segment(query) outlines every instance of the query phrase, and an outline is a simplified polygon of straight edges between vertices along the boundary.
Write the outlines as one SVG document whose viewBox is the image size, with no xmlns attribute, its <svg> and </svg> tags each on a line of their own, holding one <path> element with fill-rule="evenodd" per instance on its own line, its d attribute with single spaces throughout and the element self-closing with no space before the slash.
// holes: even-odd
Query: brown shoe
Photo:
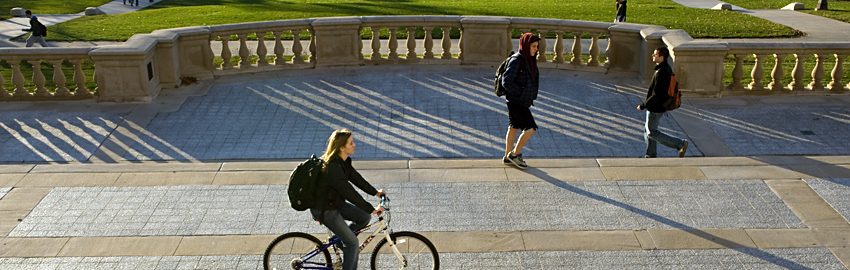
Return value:
<svg viewBox="0 0 850 270">
<path fill-rule="evenodd" d="M 689 144 L 690 143 L 686 140 L 684 140 L 684 143 L 682 148 L 678 150 L 679 156 L 679 158 L 683 158 L 686 152 L 687 148 Z"/>
</svg>

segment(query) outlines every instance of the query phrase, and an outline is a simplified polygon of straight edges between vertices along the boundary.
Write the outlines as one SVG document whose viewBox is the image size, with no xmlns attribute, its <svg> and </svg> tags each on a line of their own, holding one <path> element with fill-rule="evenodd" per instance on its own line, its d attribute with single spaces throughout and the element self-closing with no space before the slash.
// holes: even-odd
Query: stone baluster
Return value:
<svg viewBox="0 0 850 270">
<path fill-rule="evenodd" d="M 742 83 L 743 75 L 744 75 L 743 68 L 743 62 L 747 55 L 745 54 L 735 54 L 736 64 L 732 72 L 732 81 L 728 87 L 729 90 L 736 91 L 741 91 L 745 89 Z"/>
<path fill-rule="evenodd" d="M 613 55 L 612 37 L 611 37 L 610 33 L 607 33 L 608 37 L 606 49 L 606 60 L 604 64 L 606 67 L 610 64 L 610 61 Z"/>
<path fill-rule="evenodd" d="M 803 63 L 805 59 L 805 55 L 799 53 L 795 54 L 796 59 L 795 68 L 792 70 L 792 74 L 793 82 L 789 83 L 788 88 L 793 91 L 797 91 L 804 90 L 803 78 L 804 74 Z"/>
<path fill-rule="evenodd" d="M 86 78 L 83 71 L 81 66 L 82 60 L 70 60 L 74 65 L 74 71 L 73 80 L 77 87 L 74 91 L 74 96 L 87 96 L 85 97 L 92 96 L 89 90 L 86 86 Z"/>
<path fill-rule="evenodd" d="M 310 53 L 309 59 L 310 63 L 315 63 L 316 61 L 316 38 L 315 33 L 313 29 L 308 29 L 308 31 L 310 35 L 310 44 L 308 48 Z M 360 44 L 360 51 L 362 51 L 362 42 L 358 44 Z M 360 58 L 362 61 L 362 55 L 361 53 Z"/>
<path fill-rule="evenodd" d="M 388 59 L 391 60 L 397 60 L 398 58 L 397 47 L 398 49 L 397 33 L 398 27 L 387 27 L 390 32 L 389 45 L 388 43 L 389 53 Z"/>
<path fill-rule="evenodd" d="M 242 33 L 244 34 L 236 34 L 239 38 L 240 42 L 239 55 L 241 59 L 239 63 L 239 67 L 242 69 L 249 68 L 251 67 L 250 54 L 249 50 L 247 46 L 247 38 L 248 34 L 246 33 Z"/>
<path fill-rule="evenodd" d="M 540 63 L 544 63 L 548 62 L 548 59 L 546 55 L 546 35 L 549 31 L 546 29 L 538 29 L 538 34 L 540 38 L 540 40 L 538 44 L 538 51 L 537 62 Z"/>
<path fill-rule="evenodd" d="M 560 64 L 565 62 L 565 59 L 563 55 L 564 51 L 564 43 L 563 39 L 564 31 L 562 30 L 555 30 L 556 35 L 557 39 L 556 40 L 554 49 L 555 53 L 555 57 L 553 58 L 553 62 Z"/>
<path fill-rule="evenodd" d="M 827 55 L 828 54 L 819 53 L 821 54 L 815 54 L 817 58 L 817 62 L 812 72 L 812 76 L 813 80 L 808 87 L 812 90 L 816 91 L 820 91 L 824 90 L 824 87 L 821 81 L 822 81 L 824 74 L 824 61 Z"/>
<path fill-rule="evenodd" d="M 42 72 L 41 68 L 41 64 L 42 60 L 35 60 L 31 61 L 33 69 L 33 83 L 35 84 L 36 88 L 34 95 L 40 97 L 51 96 L 50 92 L 45 88 L 46 80 Z"/>
<path fill-rule="evenodd" d="M 572 49 L 572 57 L 570 63 L 571 64 L 575 66 L 581 66 L 582 64 L 581 55 L 582 51 L 581 42 L 581 36 L 583 32 L 573 32 L 574 37 L 574 41 Z"/>
<path fill-rule="evenodd" d="M 832 76 L 832 81 L 828 85 L 830 91 L 843 91 L 845 87 L 841 84 L 841 80 L 844 76 L 843 67 L 843 62 L 846 56 L 847 55 L 835 54 L 836 59 L 837 61 L 835 66 L 831 74 Z"/>
<path fill-rule="evenodd" d="M 293 29 L 295 30 L 290 30 L 293 35 L 293 43 L 292 47 L 293 55 L 293 63 L 296 64 L 301 64 L 305 63 L 305 62 L 302 56 L 302 51 L 303 49 L 300 41 L 300 37 L 301 29 Z"/>
<path fill-rule="evenodd" d="M 372 49 L 371 60 L 380 60 L 382 57 L 380 51 L 381 44 L 380 41 L 379 35 L 380 27 L 371 27 L 372 32 L 371 47 Z"/>
<path fill-rule="evenodd" d="M 14 95 L 16 97 L 28 97 L 32 96 L 26 88 L 24 88 L 25 80 L 21 72 L 20 67 L 20 61 L 16 60 L 9 63 L 13 67 L 13 72 L 12 81 L 15 86 L 15 90 Z"/>
<path fill-rule="evenodd" d="M 5 82 L 5 78 L 3 76 L 1 72 L 0 74 L 0 97 L 7 97 L 11 96 L 5 88 L 4 86 Z"/>
<path fill-rule="evenodd" d="M 222 47 L 221 56 L 223 61 L 222 66 L 221 68 L 225 70 L 231 69 L 233 68 L 233 64 L 231 62 L 232 55 L 229 47 L 229 43 L 230 35 L 221 35 L 219 36 L 220 38 L 222 43 Z"/>
<path fill-rule="evenodd" d="M 54 93 L 55 96 L 70 96 L 72 95 L 70 91 L 66 86 L 66 77 L 61 67 L 63 60 L 59 59 L 60 60 L 51 60 L 50 62 L 54 68 L 54 72 L 53 79 L 54 83 L 57 87 Z"/>
<path fill-rule="evenodd" d="M 507 31 L 507 48 L 506 53 L 509 57 L 514 49 L 513 47 L 512 34 L 513 30 L 512 28 L 508 28 Z"/>
<path fill-rule="evenodd" d="M 460 34 L 459 41 L 459 49 L 458 59 L 463 60 L 463 56 L 464 52 L 463 53 L 464 45 L 464 41 L 463 43 L 464 37 L 464 32 L 462 28 L 459 29 Z"/>
<path fill-rule="evenodd" d="M 257 37 L 258 42 L 257 49 L 257 53 L 258 57 L 257 64 L 259 66 L 268 66 L 269 64 L 267 58 L 266 60 L 267 49 L 264 41 L 266 32 L 258 32 L 260 33 L 255 33 Z"/>
<path fill-rule="evenodd" d="M 276 57 L 275 58 L 274 64 L 278 66 L 283 65 L 284 65 L 286 61 L 283 55 L 285 51 L 285 50 L 282 43 L 281 36 L 283 32 L 281 31 L 273 31 L 273 35 L 275 36 L 275 45 L 273 49 L 274 53 Z"/>
<path fill-rule="evenodd" d="M 433 49 L 433 40 L 432 35 L 433 27 L 423 27 L 424 31 L 425 31 L 424 50 L 424 59 L 433 59 L 434 55 L 432 51 Z"/>
<path fill-rule="evenodd" d="M 406 60 L 415 60 L 417 59 L 417 55 L 415 51 L 416 47 L 416 44 L 414 32 L 416 28 L 417 27 L 406 27 L 407 33 L 408 31 L 407 42 L 407 46 L 408 50 L 406 58 Z"/>
<path fill-rule="evenodd" d="M 775 65 L 773 70 L 771 74 L 772 78 L 772 82 L 769 84 L 768 88 L 772 91 L 777 91 L 784 90 L 784 87 L 781 82 L 784 75 L 782 65 L 784 58 L 787 56 L 783 54 L 774 54 L 775 58 Z"/>
<path fill-rule="evenodd" d="M 753 81 L 749 84 L 750 90 L 755 91 L 760 91 L 765 89 L 762 83 L 762 80 L 764 76 L 763 67 L 763 63 L 764 55 L 754 54 L 756 58 L 756 62 L 751 74 Z"/>
<path fill-rule="evenodd" d="M 442 40 L 441 39 L 442 50 L 441 59 L 452 59 L 451 48 L 450 33 L 451 27 L 445 26 L 444 27 L 440 27 L 443 33 Z"/>
<path fill-rule="evenodd" d="M 590 59 L 588 63 L 587 62 L 587 66 L 591 67 L 595 67 L 600 65 L 599 60 L 599 49 L 598 40 L 601 33 L 591 33 L 589 34 L 593 37 L 592 38 L 591 46 L 589 50 Z"/>
</svg>

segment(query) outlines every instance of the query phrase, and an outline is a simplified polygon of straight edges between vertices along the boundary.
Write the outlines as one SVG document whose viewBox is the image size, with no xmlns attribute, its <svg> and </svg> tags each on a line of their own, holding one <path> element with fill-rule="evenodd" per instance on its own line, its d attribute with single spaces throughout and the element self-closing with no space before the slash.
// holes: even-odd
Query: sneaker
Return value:
<svg viewBox="0 0 850 270">
<path fill-rule="evenodd" d="M 689 144 L 690 143 L 686 140 L 684 140 L 684 143 L 681 149 L 678 150 L 679 156 L 679 158 L 683 158 L 686 152 L 687 148 Z"/>
<path fill-rule="evenodd" d="M 503 164 L 512 164 L 512 163 L 509 158 L 510 153 L 506 153 L 506 154 L 503 158 Z"/>
<path fill-rule="evenodd" d="M 522 158 L 522 154 L 516 155 L 512 155 L 512 154 L 508 156 L 509 161 L 517 167 L 517 168 L 525 170 L 528 167 L 526 163 Z"/>
</svg>

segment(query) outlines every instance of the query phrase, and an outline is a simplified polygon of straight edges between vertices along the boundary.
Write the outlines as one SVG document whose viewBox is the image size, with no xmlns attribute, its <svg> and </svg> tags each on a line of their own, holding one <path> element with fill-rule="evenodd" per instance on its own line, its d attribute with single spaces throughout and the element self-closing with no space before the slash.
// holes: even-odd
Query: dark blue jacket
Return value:
<svg viewBox="0 0 850 270">
<path fill-rule="evenodd" d="M 539 68 L 532 76 L 530 68 L 521 53 L 517 52 L 509 62 L 502 79 L 502 84 L 507 90 L 505 97 L 509 102 L 527 107 L 533 106 L 533 100 L 537 99 L 539 78 Z"/>
</svg>

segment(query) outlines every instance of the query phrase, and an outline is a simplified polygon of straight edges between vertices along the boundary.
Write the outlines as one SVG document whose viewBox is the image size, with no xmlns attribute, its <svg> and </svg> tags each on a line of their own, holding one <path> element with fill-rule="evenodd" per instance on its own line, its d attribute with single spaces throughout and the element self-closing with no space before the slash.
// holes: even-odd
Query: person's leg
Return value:
<svg viewBox="0 0 850 270">
<path fill-rule="evenodd" d="M 357 265 L 357 261 L 359 254 L 359 241 L 341 214 L 341 212 L 336 210 L 329 210 L 324 213 L 324 218 L 321 223 L 326 226 L 331 232 L 341 240 L 343 255 L 343 270 L 355 270 Z M 315 212 L 314 217 L 318 218 Z"/>
<path fill-rule="evenodd" d="M 44 47 L 50 47 L 45 40 L 43 36 L 38 36 L 37 38 L 36 36 L 36 41 L 38 41 L 41 46 Z"/>
<path fill-rule="evenodd" d="M 665 113 L 656 113 L 648 112 L 645 137 L 650 141 L 661 143 L 661 144 L 671 148 L 677 149 L 677 150 L 682 148 L 684 144 L 684 140 L 672 137 L 663 133 L 658 130 L 659 123 L 664 114 Z M 650 152 L 649 145 L 647 151 L 647 155 L 651 157 L 655 156 L 656 149 L 653 145 L 651 154 Z"/>
<path fill-rule="evenodd" d="M 506 136 L 506 138 L 505 159 L 511 153 L 514 148 L 514 144 L 516 140 L 516 135 L 519 129 L 509 126 Z"/>
<path fill-rule="evenodd" d="M 26 47 L 32 47 L 36 40 L 34 35 L 30 35 L 30 36 L 26 41 Z"/>
<path fill-rule="evenodd" d="M 650 138 L 650 133 L 655 130 L 657 130 L 658 124 L 658 119 L 652 116 L 652 112 L 646 111 L 646 116 L 644 137 L 646 148 L 645 157 L 650 158 L 655 158 L 657 154 L 656 151 L 656 142 Z"/>
<path fill-rule="evenodd" d="M 371 219 L 371 213 L 368 213 L 350 203 L 346 202 L 340 211 L 340 215 L 344 218 L 342 219 L 350 221 L 349 227 L 352 231 L 356 231 L 361 229 L 367 226 Z"/>
<path fill-rule="evenodd" d="M 516 145 L 513 151 L 514 156 L 515 155 L 520 155 L 525 144 L 529 141 L 531 137 L 536 131 L 536 129 L 527 129 L 522 132 Z"/>
</svg>

